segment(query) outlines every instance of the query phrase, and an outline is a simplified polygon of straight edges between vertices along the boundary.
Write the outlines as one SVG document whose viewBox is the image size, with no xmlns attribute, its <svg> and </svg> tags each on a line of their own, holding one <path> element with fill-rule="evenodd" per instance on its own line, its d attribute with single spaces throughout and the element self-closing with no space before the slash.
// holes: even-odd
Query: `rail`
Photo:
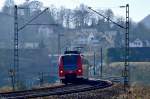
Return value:
<svg viewBox="0 0 150 99">
<path fill-rule="evenodd" d="M 0 99 L 2 98 L 5 99 L 5 98 L 8 99 L 18 99 L 22 98 L 20 99 L 33 98 L 42 97 L 56 95 L 60 95 L 69 94 L 82 92 L 87 91 L 93 90 L 106 88 L 112 86 L 113 84 L 112 82 L 104 80 L 83 80 L 79 83 L 73 84 L 64 85 L 53 87 L 42 88 L 30 90 L 21 91 L 11 92 L 4 93 L 0 93 Z"/>
</svg>

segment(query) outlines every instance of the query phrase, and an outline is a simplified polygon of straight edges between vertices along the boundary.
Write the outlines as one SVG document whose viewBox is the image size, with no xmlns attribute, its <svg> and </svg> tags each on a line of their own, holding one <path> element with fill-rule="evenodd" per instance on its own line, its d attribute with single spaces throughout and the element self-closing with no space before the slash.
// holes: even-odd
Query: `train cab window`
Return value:
<svg viewBox="0 0 150 99">
<path fill-rule="evenodd" d="M 67 55 L 62 57 L 64 69 L 67 70 L 76 70 L 77 68 L 77 61 L 78 55 Z"/>
</svg>

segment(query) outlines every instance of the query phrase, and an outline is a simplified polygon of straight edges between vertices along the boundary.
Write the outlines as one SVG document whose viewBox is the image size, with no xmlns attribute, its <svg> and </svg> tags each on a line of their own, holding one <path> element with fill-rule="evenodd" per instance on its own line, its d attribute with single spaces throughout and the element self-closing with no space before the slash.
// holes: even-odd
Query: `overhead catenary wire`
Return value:
<svg viewBox="0 0 150 99">
<path fill-rule="evenodd" d="M 108 17 L 107 17 L 100 13 L 94 10 L 90 7 L 87 8 L 89 9 L 96 13 L 104 18 L 108 20 L 114 24 L 120 27 L 121 28 L 125 29 L 127 28 L 115 22 Z"/>
<path fill-rule="evenodd" d="M 23 25 L 23 26 L 18 29 L 18 31 L 22 30 L 24 28 L 30 23 L 41 15 L 46 11 L 49 9 L 47 8 L 44 10 L 36 16 L 34 17 Z"/>
</svg>

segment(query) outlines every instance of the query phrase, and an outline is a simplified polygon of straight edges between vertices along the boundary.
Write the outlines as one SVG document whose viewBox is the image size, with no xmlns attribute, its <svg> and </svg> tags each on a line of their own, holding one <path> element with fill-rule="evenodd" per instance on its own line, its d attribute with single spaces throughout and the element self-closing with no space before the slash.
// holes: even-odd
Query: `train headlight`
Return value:
<svg viewBox="0 0 150 99">
<path fill-rule="evenodd" d="M 78 72 L 81 73 L 81 69 L 79 69 Z"/>
<path fill-rule="evenodd" d="M 61 70 L 60 72 L 62 75 L 63 71 L 63 70 Z"/>
</svg>

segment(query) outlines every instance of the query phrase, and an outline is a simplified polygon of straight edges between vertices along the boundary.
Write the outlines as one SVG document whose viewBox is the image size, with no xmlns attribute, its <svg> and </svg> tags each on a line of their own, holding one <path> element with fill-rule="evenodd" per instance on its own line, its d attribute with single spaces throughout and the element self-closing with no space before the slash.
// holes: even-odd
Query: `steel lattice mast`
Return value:
<svg viewBox="0 0 150 99">
<path fill-rule="evenodd" d="M 128 86 L 129 88 L 130 83 L 129 85 L 129 4 L 126 4 L 126 27 L 125 40 L 125 58 L 124 62 L 125 60 L 124 69 L 124 88 L 125 90 Z"/>
<path fill-rule="evenodd" d="M 122 8 L 126 7 L 124 8 L 126 8 L 126 26 L 125 27 L 115 22 L 109 18 L 98 12 L 94 10 L 90 7 L 87 8 L 89 9 L 96 13 L 104 18 L 108 20 L 119 27 L 123 29 L 125 29 L 125 52 L 124 57 L 125 55 L 124 60 L 124 69 L 123 73 L 124 81 L 124 87 L 125 91 L 129 86 L 130 88 L 130 82 L 129 84 L 130 80 L 130 78 L 129 80 L 130 76 L 129 72 L 130 74 L 129 61 L 129 4 L 126 4 L 126 6 L 119 6 Z"/>
</svg>

